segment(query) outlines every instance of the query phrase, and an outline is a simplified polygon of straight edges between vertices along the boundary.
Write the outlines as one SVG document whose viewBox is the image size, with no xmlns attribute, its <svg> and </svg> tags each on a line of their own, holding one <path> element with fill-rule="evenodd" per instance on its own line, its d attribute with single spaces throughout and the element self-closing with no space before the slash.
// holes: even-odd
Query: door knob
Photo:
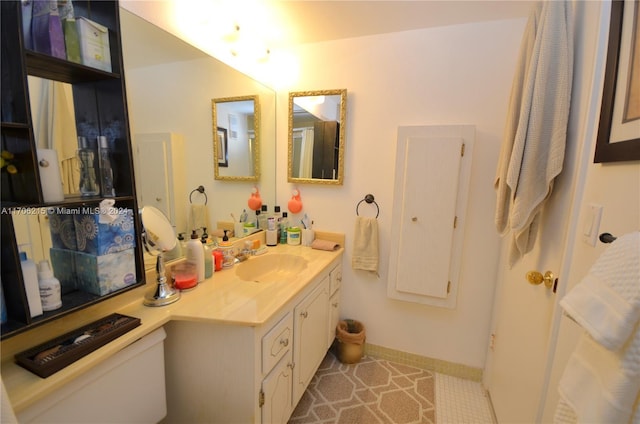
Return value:
<svg viewBox="0 0 640 424">
<path fill-rule="evenodd" d="M 548 288 L 552 288 L 555 278 L 554 274 L 550 271 L 546 271 L 544 275 L 537 271 L 530 271 L 525 275 L 529 283 L 534 285 L 538 285 L 544 282 L 544 285 Z"/>
</svg>

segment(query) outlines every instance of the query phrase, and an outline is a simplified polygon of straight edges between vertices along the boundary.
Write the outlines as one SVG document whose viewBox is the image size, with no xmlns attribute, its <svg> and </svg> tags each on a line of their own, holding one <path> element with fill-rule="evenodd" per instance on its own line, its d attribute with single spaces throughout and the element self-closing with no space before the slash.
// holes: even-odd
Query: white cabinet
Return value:
<svg viewBox="0 0 640 424">
<path fill-rule="evenodd" d="M 262 340 L 262 373 L 267 375 L 262 382 L 262 387 L 259 397 L 259 404 L 263 423 L 286 423 L 292 411 L 292 404 L 293 371 L 294 365 L 292 357 L 293 339 L 293 321 L 292 314 L 288 313 L 283 319 L 266 333 Z"/>
<path fill-rule="evenodd" d="M 293 409 L 292 397 L 293 375 L 293 366 L 291 350 L 289 349 L 286 355 L 280 361 L 277 365 L 265 378 L 262 383 L 262 389 L 259 401 L 261 408 L 262 423 L 286 423 Z"/>
<path fill-rule="evenodd" d="M 473 125 L 448 125 L 444 126 L 421 126 L 399 127 L 396 155 L 396 174 L 394 188 L 393 222 L 397 223 L 391 235 L 387 292 L 390 298 L 444 307 L 452 309 L 456 307 L 456 296 L 459 283 L 469 183 L 470 179 L 475 129 Z"/>
<path fill-rule="evenodd" d="M 313 281 L 264 324 L 256 327 L 208 322 L 172 321 L 165 326 L 167 333 L 165 355 L 167 387 L 167 422 L 246 423 L 286 423 L 293 410 L 324 357 L 330 344 L 330 329 L 335 329 L 338 311 L 329 302 L 339 294 L 341 267 L 339 260 L 331 268 L 315 277 Z"/>
<path fill-rule="evenodd" d="M 166 413 L 166 402 L 163 341 L 166 333 L 160 328 L 125 348 L 79 377 L 22 411 L 17 416 L 19 423 L 148 423 L 157 422 L 164 418 Z"/>
<path fill-rule="evenodd" d="M 330 277 L 326 276 L 318 286 L 295 307 L 294 314 L 294 323 L 295 327 L 294 340 L 294 361 L 296 365 L 294 369 L 294 402 L 298 402 L 326 353 L 326 338 L 329 322 L 329 310 L 328 305 L 329 299 Z"/>
<path fill-rule="evenodd" d="M 327 349 L 330 348 L 335 338 L 336 330 L 340 318 L 340 298 L 342 278 L 342 265 L 338 264 L 330 273 L 330 288 L 329 311 L 329 322 L 327 344 Z"/>
</svg>

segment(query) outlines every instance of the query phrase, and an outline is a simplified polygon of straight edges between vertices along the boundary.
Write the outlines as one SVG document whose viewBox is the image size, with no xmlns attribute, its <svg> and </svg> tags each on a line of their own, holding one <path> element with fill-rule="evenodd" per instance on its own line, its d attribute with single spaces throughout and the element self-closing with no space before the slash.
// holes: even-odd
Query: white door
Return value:
<svg viewBox="0 0 640 424">
<path fill-rule="evenodd" d="M 169 190 L 169 183 L 167 174 L 170 164 L 167 140 L 161 139 L 140 139 L 143 135 L 137 135 L 136 151 L 138 160 L 136 166 L 136 175 L 140 176 L 137 181 L 137 190 L 140 204 L 147 206 L 154 206 L 164 213 L 171 220 L 173 206 L 170 201 Z"/>
<path fill-rule="evenodd" d="M 509 270 L 507 258 L 507 238 L 503 242 L 503 249 L 496 291 L 491 345 L 485 371 L 485 384 L 489 391 L 499 423 L 533 423 L 541 420 L 546 392 L 557 388 L 545 386 L 556 342 L 554 329 L 558 320 L 557 305 L 559 298 L 542 284 L 536 287 L 528 283 L 525 276 L 528 271 L 536 270 L 542 273 L 550 270 L 556 275 L 570 275 L 562 259 L 571 258 L 571 248 L 581 232 L 576 221 L 577 211 L 571 211 L 572 207 L 580 204 L 584 187 L 584 171 L 592 161 L 591 153 L 597 127 L 599 109 L 591 106 L 591 102 L 598 101 L 601 85 L 591 82 L 598 79 L 598 73 L 602 71 L 606 42 L 598 41 L 597 46 L 589 44 L 596 39 L 581 39 L 575 46 L 574 81 L 565 158 L 562 174 L 556 180 L 553 193 L 545 208 L 535 248 Z M 576 15 L 585 21 L 577 23 L 576 27 L 585 26 L 595 18 L 583 17 L 595 13 L 597 23 L 600 7 L 598 3 L 578 2 Z M 559 293 L 563 293 L 567 282 L 559 280 Z M 608 32 L 608 18 L 605 27 L 599 29 L 601 37 Z M 591 72 L 597 73 L 595 80 Z"/>
</svg>

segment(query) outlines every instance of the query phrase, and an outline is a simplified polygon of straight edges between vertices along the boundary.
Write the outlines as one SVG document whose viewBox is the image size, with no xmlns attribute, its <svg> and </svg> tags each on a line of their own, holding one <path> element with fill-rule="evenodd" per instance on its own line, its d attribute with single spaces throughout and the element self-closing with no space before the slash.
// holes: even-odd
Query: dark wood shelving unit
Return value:
<svg viewBox="0 0 640 424">
<path fill-rule="evenodd" d="M 15 155 L 11 161 L 18 169 L 18 174 L 10 174 L 2 169 L 1 208 L 1 266 L 2 285 L 8 319 L 2 326 L 1 338 L 6 338 L 144 284 L 144 266 L 142 254 L 141 227 L 135 190 L 133 162 L 122 58 L 119 21 L 119 1 L 93 0 L 74 0 L 73 4 L 76 17 L 86 17 L 108 28 L 112 73 L 51 56 L 25 48 L 22 20 L 22 2 L 14 0 L 2 0 L 1 5 L 1 58 L 2 62 L 1 83 L 1 149 L 11 151 Z M 28 75 L 71 84 L 76 112 L 76 130 L 78 135 L 94 139 L 100 135 L 107 135 L 116 165 L 114 179 L 116 206 L 133 210 L 136 241 L 136 284 L 103 296 L 92 295 L 78 290 L 63 295 L 63 307 L 34 318 L 30 317 L 11 212 L 24 208 L 97 207 L 103 198 L 99 196 L 86 197 L 68 196 L 60 203 L 45 203 L 43 198 L 37 161 L 37 145 L 34 135 L 29 96 Z"/>
</svg>

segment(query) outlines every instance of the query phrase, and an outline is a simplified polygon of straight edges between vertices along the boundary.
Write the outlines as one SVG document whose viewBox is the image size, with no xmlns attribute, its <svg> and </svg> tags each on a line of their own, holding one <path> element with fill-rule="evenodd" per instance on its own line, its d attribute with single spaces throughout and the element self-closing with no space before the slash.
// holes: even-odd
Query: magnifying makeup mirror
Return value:
<svg viewBox="0 0 640 424">
<path fill-rule="evenodd" d="M 143 303 L 147 306 L 162 306 L 167 305 L 179 300 L 181 292 L 167 283 L 163 253 L 172 250 L 177 242 L 174 230 L 166 216 L 158 209 L 152 206 L 145 206 L 140 211 L 141 219 L 143 226 L 142 238 L 145 250 L 151 255 L 157 257 L 156 263 L 157 283 L 155 290 L 146 295 Z"/>
</svg>

